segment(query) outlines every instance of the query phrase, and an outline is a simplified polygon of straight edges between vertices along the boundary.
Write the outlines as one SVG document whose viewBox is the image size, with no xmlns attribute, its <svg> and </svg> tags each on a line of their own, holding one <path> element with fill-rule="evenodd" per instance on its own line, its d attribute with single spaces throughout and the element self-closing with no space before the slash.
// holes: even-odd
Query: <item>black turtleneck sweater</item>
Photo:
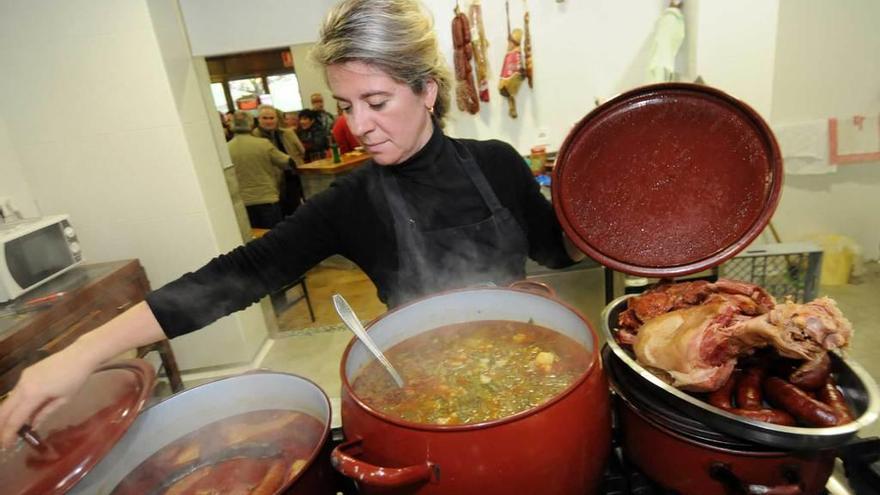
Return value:
<svg viewBox="0 0 880 495">
<path fill-rule="evenodd" d="M 221 317 L 248 306 L 300 276 L 324 259 L 334 254 L 340 254 L 356 263 L 376 285 L 380 299 L 386 302 L 398 265 L 397 247 L 392 218 L 373 163 L 369 163 L 336 180 L 327 190 L 313 197 L 263 237 L 216 258 L 195 272 L 187 274 L 148 295 L 147 302 L 168 337 L 174 337 L 200 328 Z M 468 149 L 504 207 L 509 209 L 525 232 L 529 243 L 529 257 L 550 268 L 561 268 L 572 263 L 564 249 L 561 229 L 550 204 L 543 196 L 522 157 L 509 145 L 500 141 L 453 140 L 447 137 L 436 126 L 429 142 L 407 161 L 387 169 L 397 177 L 403 196 L 414 218 L 424 231 L 474 223 L 488 217 L 489 211 L 472 182 L 464 173 L 455 152 L 457 146 Z"/>
</svg>

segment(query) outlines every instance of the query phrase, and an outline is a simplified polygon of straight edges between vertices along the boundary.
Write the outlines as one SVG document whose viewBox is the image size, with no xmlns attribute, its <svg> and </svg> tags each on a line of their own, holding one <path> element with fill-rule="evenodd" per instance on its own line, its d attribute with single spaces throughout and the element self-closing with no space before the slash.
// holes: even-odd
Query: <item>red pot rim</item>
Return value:
<svg viewBox="0 0 880 495">
<path fill-rule="evenodd" d="M 440 292 L 408 302 L 389 311 L 369 322 L 365 327 L 368 331 L 379 321 L 387 315 L 397 312 L 422 301 L 442 295 L 460 292 L 481 291 L 495 291 L 502 290 L 528 294 L 550 300 L 564 307 L 583 320 L 590 332 L 593 346 L 593 354 L 589 364 L 583 374 L 565 389 L 544 403 L 509 416 L 485 422 L 455 425 L 441 425 L 418 423 L 413 422 L 379 411 L 360 399 L 353 389 L 346 375 L 345 366 L 352 348 L 357 341 L 357 337 L 352 337 L 345 349 L 340 362 L 340 373 L 342 386 L 351 398 L 366 412 L 387 422 L 411 429 L 438 432 L 452 432 L 476 430 L 499 426 L 508 423 L 514 422 L 537 413 L 552 406 L 572 393 L 586 381 L 597 368 L 601 367 L 600 360 L 601 349 L 599 348 L 598 335 L 586 317 L 578 310 L 564 301 L 530 290 L 507 287 L 479 287 L 448 290 Z"/>
</svg>

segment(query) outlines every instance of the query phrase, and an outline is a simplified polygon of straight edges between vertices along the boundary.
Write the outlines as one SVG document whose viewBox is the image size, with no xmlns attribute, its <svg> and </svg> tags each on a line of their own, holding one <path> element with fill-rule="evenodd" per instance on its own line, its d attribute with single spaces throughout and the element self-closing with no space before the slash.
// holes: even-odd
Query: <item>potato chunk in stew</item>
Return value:
<svg viewBox="0 0 880 495">
<path fill-rule="evenodd" d="M 530 323 L 492 320 L 449 325 L 428 331 L 400 343 L 386 351 L 386 355 L 404 379 L 406 386 L 401 390 L 377 361 L 373 360 L 360 371 L 352 384 L 356 395 L 373 408 L 412 422 L 432 424 L 468 424 L 485 422 L 509 416 L 545 403 L 577 380 L 587 369 L 591 356 L 585 347 L 561 333 Z"/>
</svg>

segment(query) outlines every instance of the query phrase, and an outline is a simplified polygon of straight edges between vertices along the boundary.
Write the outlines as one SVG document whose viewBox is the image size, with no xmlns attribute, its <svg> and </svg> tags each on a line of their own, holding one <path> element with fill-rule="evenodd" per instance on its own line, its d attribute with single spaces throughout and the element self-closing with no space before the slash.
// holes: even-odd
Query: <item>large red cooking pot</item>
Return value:
<svg viewBox="0 0 880 495">
<path fill-rule="evenodd" d="M 10 455 L 0 456 L 0 479 L 6 479 L 3 492 L 16 495 L 79 494 L 110 494 L 123 479 L 144 461 L 170 443 L 209 424 L 242 414 L 269 409 L 304 412 L 324 426 L 313 445 L 302 446 L 309 453 L 304 467 L 274 494 L 335 494 L 336 474 L 330 466 L 326 448 L 329 436 L 331 411 L 329 401 L 321 389 L 309 380 L 290 374 L 260 371 L 229 377 L 188 389 L 170 397 L 138 413 L 152 386 L 154 373 L 150 365 L 141 360 L 106 366 L 91 376 L 81 392 L 37 430 L 35 445 L 19 444 Z M 235 446 L 251 446 L 245 440 Z"/>
<path fill-rule="evenodd" d="M 142 412 L 127 433 L 101 463 L 73 489 L 72 494 L 109 493 L 122 479 L 143 461 L 171 442 L 210 423 L 248 412 L 271 409 L 301 411 L 319 420 L 324 426 L 320 442 L 313 446 L 306 465 L 300 473 L 278 492 L 287 495 L 305 495 L 334 493 L 333 471 L 321 453 L 329 437 L 331 412 L 329 401 L 323 391 L 311 381 L 291 374 L 263 371 L 258 371 L 226 378 L 191 388 L 172 396 Z"/>
<path fill-rule="evenodd" d="M 781 450 L 738 439 L 716 431 L 651 396 L 644 383 L 640 383 L 622 368 L 623 364 L 605 347 L 603 357 L 612 387 L 620 399 L 617 410 L 619 415 L 623 449 L 628 459 L 648 477 L 663 487 L 683 494 L 724 495 L 735 493 L 761 493 L 781 495 L 808 495 L 821 494 L 833 470 L 836 453 L 833 449 L 801 451 Z"/>
<path fill-rule="evenodd" d="M 615 342 L 617 315 L 627 306 L 627 295 L 610 303 L 603 312 L 601 324 L 606 343 L 602 351 L 603 362 L 612 387 L 617 396 L 623 449 L 629 460 L 650 478 L 665 487 L 686 494 L 724 495 L 730 493 L 821 494 L 833 470 L 835 457 L 859 450 L 859 445 L 873 442 L 854 439 L 858 430 L 876 420 L 880 406 L 876 385 L 872 378 L 857 365 L 831 353 L 832 369 L 856 419 L 851 423 L 835 427 L 813 428 L 772 425 L 730 414 L 668 385 L 639 364 L 625 348 Z"/>
<path fill-rule="evenodd" d="M 501 288 L 480 288 L 446 292 L 397 308 L 370 324 L 369 333 L 381 349 L 387 349 L 409 338 L 443 325 L 484 320 L 529 321 L 568 336 L 591 353 L 591 362 L 584 374 L 568 388 L 541 406 L 504 418 L 479 424 L 445 426 L 412 423 L 374 409 L 357 397 L 351 385 L 360 370 L 373 358 L 364 345 L 354 339 L 345 350 L 341 365 L 342 384 L 341 413 L 346 442 L 334 449 L 330 460 L 340 472 L 356 481 L 362 493 L 399 493 L 475 495 L 545 494 L 562 495 L 593 492 L 597 489 L 610 448 L 611 436 L 609 394 L 598 353 L 597 336 L 584 317 L 571 307 L 549 296 L 525 290 Z"/>
</svg>

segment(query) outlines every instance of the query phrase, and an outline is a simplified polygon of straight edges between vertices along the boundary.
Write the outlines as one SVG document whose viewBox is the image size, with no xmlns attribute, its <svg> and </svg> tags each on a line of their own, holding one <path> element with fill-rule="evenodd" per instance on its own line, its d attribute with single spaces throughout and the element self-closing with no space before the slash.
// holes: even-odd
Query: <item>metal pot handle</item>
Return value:
<svg viewBox="0 0 880 495">
<path fill-rule="evenodd" d="M 552 287 L 545 283 L 532 280 L 522 280 L 511 283 L 508 287 L 515 289 L 519 289 L 541 294 L 542 293 L 548 295 L 553 298 L 556 298 L 556 292 Z"/>
<path fill-rule="evenodd" d="M 764 485 L 747 483 L 743 481 L 734 473 L 729 465 L 719 462 L 713 462 L 709 468 L 710 477 L 725 486 L 728 495 L 750 495 L 754 494 L 771 495 L 800 495 L 804 492 L 799 480 L 799 476 L 797 472 L 797 468 L 793 466 L 783 466 L 783 475 L 790 484 L 769 486 Z"/>
<path fill-rule="evenodd" d="M 341 444 L 334 448 L 331 454 L 331 463 L 334 468 L 345 476 L 365 485 L 381 487 L 395 487 L 404 486 L 426 481 L 433 483 L 439 482 L 439 466 L 428 461 L 422 464 L 413 465 L 401 468 L 395 468 L 376 466 L 357 459 L 355 456 L 361 455 L 363 451 L 361 438 L 356 438 Z"/>
</svg>

